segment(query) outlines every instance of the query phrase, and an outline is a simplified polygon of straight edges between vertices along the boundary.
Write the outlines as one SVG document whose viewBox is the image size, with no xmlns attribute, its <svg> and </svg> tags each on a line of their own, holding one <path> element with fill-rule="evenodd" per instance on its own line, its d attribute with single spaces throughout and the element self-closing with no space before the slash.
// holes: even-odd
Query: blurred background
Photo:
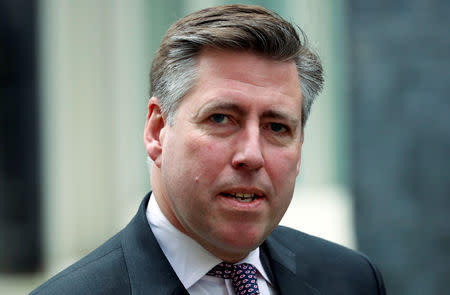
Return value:
<svg viewBox="0 0 450 295">
<path fill-rule="evenodd" d="M 143 196 L 150 188 L 142 137 L 149 89 L 148 76 L 152 56 L 169 24 L 193 10 L 233 1 L 193 0 L 176 1 L 148 0 L 0 0 L 0 294 L 26 294 L 49 277 L 88 253 L 127 224 L 136 211 Z M 302 167 L 292 204 L 282 223 L 345 245 L 368 254 L 383 272 L 389 294 L 428 295 L 448 293 L 450 270 L 450 37 L 450 2 L 442 0 L 375 1 L 365 0 L 262 0 L 239 2 L 265 6 L 299 25 L 306 33 L 321 57 L 325 68 L 325 89 L 314 106 L 306 130 Z"/>
</svg>

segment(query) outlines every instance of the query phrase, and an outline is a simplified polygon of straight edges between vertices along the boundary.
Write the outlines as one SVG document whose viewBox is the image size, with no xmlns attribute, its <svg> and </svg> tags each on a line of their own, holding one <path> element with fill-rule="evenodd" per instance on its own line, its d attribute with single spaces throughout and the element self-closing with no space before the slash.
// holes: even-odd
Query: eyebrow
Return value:
<svg viewBox="0 0 450 295">
<path fill-rule="evenodd" d="M 196 114 L 195 115 L 196 118 L 200 117 L 202 114 L 206 113 L 210 113 L 216 111 L 230 111 L 236 113 L 240 115 L 244 115 L 247 113 L 246 112 L 242 107 L 237 104 L 232 102 L 222 101 L 213 101 L 209 103 L 200 108 Z"/>
<path fill-rule="evenodd" d="M 289 126 L 293 129 L 291 131 L 295 133 L 299 125 L 299 120 L 290 115 L 285 113 L 286 112 L 281 112 L 274 110 L 269 110 L 264 112 L 263 113 L 261 117 L 261 118 L 266 119 L 275 119 L 285 121 L 287 121 Z"/>
</svg>

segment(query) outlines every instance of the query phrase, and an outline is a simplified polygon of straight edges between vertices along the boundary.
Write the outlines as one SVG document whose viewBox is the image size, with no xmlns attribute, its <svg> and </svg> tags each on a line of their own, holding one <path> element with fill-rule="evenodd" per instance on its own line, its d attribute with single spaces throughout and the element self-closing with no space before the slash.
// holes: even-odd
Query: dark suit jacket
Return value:
<svg viewBox="0 0 450 295">
<path fill-rule="evenodd" d="M 131 294 L 135 295 L 154 294 L 188 294 L 179 280 L 159 246 L 151 230 L 146 217 L 146 208 L 150 195 L 149 193 L 144 199 L 137 214 L 125 228 L 91 253 L 55 276 L 35 290 L 31 294 L 35 295 L 53 294 L 57 295 L 84 294 L 109 294 Z M 363 255 L 338 245 L 285 227 L 279 226 L 261 246 L 261 258 L 268 275 L 278 288 L 279 294 L 324 295 L 336 294 L 349 295 L 366 295 L 385 294 L 385 288 L 380 274 L 372 263 Z"/>
</svg>

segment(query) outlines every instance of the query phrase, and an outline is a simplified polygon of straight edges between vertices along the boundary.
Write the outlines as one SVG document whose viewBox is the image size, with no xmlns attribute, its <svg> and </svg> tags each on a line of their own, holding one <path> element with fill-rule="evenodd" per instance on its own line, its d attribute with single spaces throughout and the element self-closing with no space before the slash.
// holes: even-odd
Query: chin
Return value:
<svg viewBox="0 0 450 295">
<path fill-rule="evenodd" d="M 232 235 L 228 235 L 222 236 L 219 240 L 223 241 L 223 245 L 227 245 L 227 248 L 235 250 L 237 252 L 241 252 L 241 253 L 245 252 L 247 253 L 257 248 L 265 239 L 267 235 L 262 232 L 256 232 L 258 233 L 242 230 L 238 230 Z"/>
</svg>

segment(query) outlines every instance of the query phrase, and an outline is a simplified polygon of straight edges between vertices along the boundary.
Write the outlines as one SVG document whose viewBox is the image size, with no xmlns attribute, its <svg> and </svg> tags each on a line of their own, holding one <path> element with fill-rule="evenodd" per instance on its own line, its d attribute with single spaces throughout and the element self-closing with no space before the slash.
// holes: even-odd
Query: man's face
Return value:
<svg viewBox="0 0 450 295">
<path fill-rule="evenodd" d="M 296 67 L 293 62 L 278 62 L 251 53 L 209 49 L 204 49 L 198 59 L 198 71 L 196 84 L 179 105 L 174 125 L 162 124 L 159 136 L 161 151 L 156 162 L 159 170 L 158 186 L 157 201 L 166 217 L 181 231 L 188 235 L 216 256 L 230 262 L 238 261 L 262 243 L 278 224 L 290 204 L 300 164 L 302 141 L 301 114 L 301 94 Z"/>
</svg>

